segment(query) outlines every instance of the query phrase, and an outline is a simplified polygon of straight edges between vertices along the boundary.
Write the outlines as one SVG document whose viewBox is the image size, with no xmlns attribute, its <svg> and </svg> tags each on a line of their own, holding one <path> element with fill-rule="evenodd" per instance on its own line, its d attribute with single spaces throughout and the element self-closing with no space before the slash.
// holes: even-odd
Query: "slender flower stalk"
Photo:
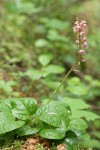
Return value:
<svg viewBox="0 0 100 150">
<path fill-rule="evenodd" d="M 80 61 L 80 58 L 71 68 L 67 73 L 58 87 L 53 93 L 51 97 L 48 102 L 48 103 L 52 100 L 55 95 L 59 90 L 60 88 L 63 84 L 69 75 L 77 65 Z"/>
<path fill-rule="evenodd" d="M 58 92 L 60 88 L 63 84 L 69 75 L 73 70 L 80 62 L 80 61 L 85 62 L 85 60 L 83 56 L 85 51 L 84 50 L 83 48 L 87 46 L 85 34 L 86 34 L 85 30 L 87 25 L 86 26 L 86 21 L 80 21 L 77 17 L 77 19 L 74 24 L 73 31 L 74 32 L 76 33 L 76 41 L 75 41 L 79 48 L 78 53 L 79 56 L 77 61 L 71 68 L 67 73 L 60 84 L 57 88 L 53 93 L 48 102 L 48 103 L 51 102 L 51 101 L 54 97 L 57 92 Z"/>
</svg>

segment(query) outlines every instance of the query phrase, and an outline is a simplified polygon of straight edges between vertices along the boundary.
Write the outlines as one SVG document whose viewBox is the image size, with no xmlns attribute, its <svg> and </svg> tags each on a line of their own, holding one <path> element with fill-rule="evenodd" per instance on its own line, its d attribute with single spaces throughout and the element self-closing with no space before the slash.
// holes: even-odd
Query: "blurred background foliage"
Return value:
<svg viewBox="0 0 100 150">
<path fill-rule="evenodd" d="M 45 103 L 44 99 L 51 94 L 54 89 L 58 86 L 61 81 L 63 76 L 76 61 L 77 57 L 77 47 L 74 42 L 75 41 L 75 37 L 72 31 L 72 27 L 76 17 L 80 18 L 87 21 L 88 27 L 87 32 L 88 46 L 86 52 L 86 63 L 81 65 L 76 68 L 82 71 L 73 71 L 70 78 L 60 90 L 56 97 L 59 100 L 65 96 L 72 98 L 80 98 L 86 101 L 92 105 L 92 111 L 98 113 L 99 111 L 100 102 L 98 101 L 100 96 L 100 66 L 99 68 L 100 59 L 100 0 L 35 0 L 0 0 L 0 94 L 0 98 L 15 97 L 25 97 L 30 96 L 35 97 L 38 101 L 42 101 Z M 100 148 L 99 139 L 100 141 L 100 136 L 99 132 L 100 121 L 96 120 L 92 125 L 91 124 L 89 130 L 93 138 L 92 147 Z"/>
</svg>

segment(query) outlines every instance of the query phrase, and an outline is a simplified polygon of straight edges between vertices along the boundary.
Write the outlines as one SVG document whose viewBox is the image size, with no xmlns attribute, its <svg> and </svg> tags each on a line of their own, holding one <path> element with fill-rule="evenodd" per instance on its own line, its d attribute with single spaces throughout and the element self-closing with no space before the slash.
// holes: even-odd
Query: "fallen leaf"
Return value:
<svg viewBox="0 0 100 150">
<path fill-rule="evenodd" d="M 66 146 L 63 144 L 61 144 L 57 146 L 57 150 L 66 150 Z"/>
</svg>

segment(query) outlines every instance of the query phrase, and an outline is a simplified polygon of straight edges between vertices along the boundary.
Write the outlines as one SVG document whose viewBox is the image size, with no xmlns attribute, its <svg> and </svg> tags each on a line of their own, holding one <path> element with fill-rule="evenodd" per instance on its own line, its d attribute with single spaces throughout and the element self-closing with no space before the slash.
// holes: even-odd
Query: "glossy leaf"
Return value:
<svg viewBox="0 0 100 150">
<path fill-rule="evenodd" d="M 36 133 L 41 129 L 42 125 L 38 125 L 35 127 L 31 127 L 28 125 L 26 125 L 18 129 L 17 130 L 16 132 L 18 136 L 22 136 L 35 134 Z"/>
<path fill-rule="evenodd" d="M 11 98 L 7 100 L 2 100 L 0 104 L 0 110 L 5 110 L 3 111 L 8 110 L 10 110 L 12 112 L 13 116 L 18 118 L 19 119 L 24 120 L 29 119 L 31 118 L 31 114 L 32 115 L 36 112 L 37 108 L 37 103 L 35 99 L 33 98 Z"/>
<path fill-rule="evenodd" d="M 63 120 L 66 124 L 66 126 L 68 126 L 70 121 L 70 114 L 69 109 L 66 109 L 63 104 L 59 102 L 54 101 L 52 102 L 51 102 L 48 104 L 44 106 L 41 106 L 41 107 L 37 109 L 36 115 L 36 119 L 37 118 L 46 123 L 52 126 L 56 127 L 60 127 L 60 125 L 62 121 Z"/>
<path fill-rule="evenodd" d="M 66 149 L 69 150 L 77 150 L 78 148 L 78 139 L 76 135 L 73 131 L 68 131 L 66 134 L 65 138 L 60 142 L 64 143 L 66 145 Z"/>
<path fill-rule="evenodd" d="M 31 119 L 31 115 L 33 115 L 36 111 L 37 107 L 37 103 L 35 99 L 31 98 L 22 98 L 18 99 L 14 99 L 12 102 L 13 107 L 14 106 L 12 109 L 12 114 L 19 119 L 23 120 L 30 119 Z"/>
<path fill-rule="evenodd" d="M 75 118 L 77 119 L 72 119 L 69 126 L 69 130 L 81 130 L 79 131 L 87 129 L 88 126 L 86 122 L 82 119 L 81 119 Z"/>
<path fill-rule="evenodd" d="M 59 127 L 58 128 L 51 126 L 47 124 L 44 124 L 43 128 L 39 131 L 39 135 L 44 138 L 51 139 L 60 139 L 64 138 L 64 137 L 66 133 L 66 127 L 65 122 L 62 121 Z"/>
<path fill-rule="evenodd" d="M 5 112 L 0 112 L 0 134 L 2 134 L 16 129 L 19 128 L 25 124 L 25 122 L 23 121 L 15 121 L 15 119 L 12 115 L 11 112 L 7 112 L 9 111 Z"/>
</svg>

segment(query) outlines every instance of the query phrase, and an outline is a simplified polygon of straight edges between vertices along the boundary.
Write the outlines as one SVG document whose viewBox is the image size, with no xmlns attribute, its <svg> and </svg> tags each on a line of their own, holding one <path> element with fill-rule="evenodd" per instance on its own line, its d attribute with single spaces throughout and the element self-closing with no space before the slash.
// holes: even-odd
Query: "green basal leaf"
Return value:
<svg viewBox="0 0 100 150">
<path fill-rule="evenodd" d="M 12 115 L 10 111 L 5 112 L 7 111 L 3 112 L 0 112 L 0 134 L 4 134 L 5 133 L 16 129 L 19 128 L 24 125 L 24 121 L 15 121 L 15 119 Z"/>
<path fill-rule="evenodd" d="M 41 64 L 41 65 L 45 66 L 49 64 L 52 58 L 52 55 L 50 54 L 43 54 L 45 55 L 40 55 L 39 57 L 39 61 Z"/>
<path fill-rule="evenodd" d="M 37 103 L 35 99 L 31 98 L 21 98 L 19 99 L 14 99 L 11 104 L 15 107 L 12 108 L 12 114 L 19 119 L 23 120 L 30 119 L 31 119 L 31 115 L 32 115 L 36 112 L 37 108 Z"/>
<path fill-rule="evenodd" d="M 26 125 L 18 129 L 17 130 L 16 132 L 18 136 L 22 136 L 31 135 L 36 133 L 41 129 L 42 125 L 43 124 L 39 124 L 35 127 L 31 127 L 28 125 Z"/>
<path fill-rule="evenodd" d="M 44 123 L 44 124 L 43 128 L 39 131 L 39 135 L 44 138 L 51 139 L 60 139 L 64 138 L 64 137 L 66 133 L 66 126 L 65 122 L 62 121 L 59 127 L 57 128 Z"/>
<path fill-rule="evenodd" d="M 7 100 L 2 100 L 2 102 L 0 104 L 0 110 L 4 110 L 4 111 L 6 110 L 10 110 L 12 112 L 13 116 L 19 118 L 17 119 L 26 120 L 31 118 L 31 114 L 32 115 L 36 112 L 37 108 L 37 103 L 35 99 L 33 98 L 11 98 Z"/>
<path fill-rule="evenodd" d="M 59 102 L 54 101 L 52 102 L 51 102 L 48 104 L 44 106 L 41 106 L 41 107 L 37 109 L 36 115 L 36 119 L 37 118 L 42 121 L 52 126 L 56 127 L 60 127 L 60 126 L 62 122 L 62 120 L 64 121 L 67 127 L 68 127 L 70 120 L 70 112 L 68 108 L 67 110 L 66 106 L 65 108 L 63 104 Z"/>
<path fill-rule="evenodd" d="M 78 139 L 76 134 L 72 131 L 67 131 L 64 139 L 59 142 L 66 144 L 64 145 L 66 145 L 66 149 L 69 150 L 78 150 Z"/>
<path fill-rule="evenodd" d="M 87 123 L 82 119 L 76 118 L 77 119 L 72 119 L 69 126 L 69 130 L 81 130 L 79 131 L 87 129 L 88 127 Z"/>
</svg>

